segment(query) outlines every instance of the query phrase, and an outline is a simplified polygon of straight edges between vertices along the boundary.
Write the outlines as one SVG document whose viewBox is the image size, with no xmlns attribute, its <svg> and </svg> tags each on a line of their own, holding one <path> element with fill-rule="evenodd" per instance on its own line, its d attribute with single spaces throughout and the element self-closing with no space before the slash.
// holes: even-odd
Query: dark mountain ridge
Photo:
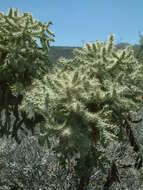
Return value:
<svg viewBox="0 0 143 190">
<path fill-rule="evenodd" d="M 60 57 L 70 58 L 68 59 L 73 58 L 73 50 L 76 48 L 80 49 L 82 47 L 75 47 L 61 46 L 53 46 L 50 48 L 49 57 L 52 62 L 56 62 Z"/>
<path fill-rule="evenodd" d="M 77 47 L 61 46 L 51 46 L 49 54 L 49 58 L 53 63 L 57 61 L 60 57 L 69 58 L 67 59 L 73 58 L 73 50 L 77 48 L 77 49 L 81 49 L 81 47 Z M 122 49 L 131 44 L 127 43 L 122 43 L 124 42 L 117 44 L 116 46 L 117 48 Z"/>
</svg>

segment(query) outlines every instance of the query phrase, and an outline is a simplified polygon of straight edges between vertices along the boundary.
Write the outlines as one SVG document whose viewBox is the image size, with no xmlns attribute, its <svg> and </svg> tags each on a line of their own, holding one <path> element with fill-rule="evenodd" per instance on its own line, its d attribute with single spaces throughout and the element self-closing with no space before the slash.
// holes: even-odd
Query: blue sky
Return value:
<svg viewBox="0 0 143 190">
<path fill-rule="evenodd" d="M 6 12 L 9 7 L 19 8 L 20 11 L 25 12 L 31 12 L 35 18 L 43 22 L 46 22 L 50 20 L 53 22 L 53 27 L 52 25 L 51 30 L 55 32 L 55 38 L 56 42 L 52 45 L 80 46 L 84 43 L 83 42 L 100 40 L 105 41 L 111 33 L 115 34 L 116 39 L 116 43 L 123 42 L 128 42 L 132 44 L 139 42 L 139 32 L 143 32 L 143 0 L 0 0 L 0 11 Z"/>
</svg>

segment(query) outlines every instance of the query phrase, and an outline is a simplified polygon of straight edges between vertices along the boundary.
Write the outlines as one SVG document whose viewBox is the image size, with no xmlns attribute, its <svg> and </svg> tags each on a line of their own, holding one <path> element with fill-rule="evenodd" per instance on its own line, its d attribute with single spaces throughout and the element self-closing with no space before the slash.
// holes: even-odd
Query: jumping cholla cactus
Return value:
<svg viewBox="0 0 143 190">
<path fill-rule="evenodd" d="M 27 13 L 20 15 L 17 10 L 10 9 L 8 15 L 0 14 L 0 60 L 1 64 L 0 71 L 0 82 L 8 82 L 11 84 L 18 82 L 22 83 L 23 85 L 27 85 L 24 83 L 31 83 L 32 78 L 39 77 L 41 71 L 45 68 L 45 64 L 47 63 L 49 46 L 50 43 L 53 39 L 53 34 L 49 30 L 49 26 L 51 25 L 51 21 L 47 24 L 43 24 L 38 21 L 33 19 L 31 14 Z M 39 44 L 38 39 L 40 42 Z"/>
<path fill-rule="evenodd" d="M 74 53 L 74 59 L 70 61 L 70 62 L 74 64 L 74 70 L 69 64 L 68 60 L 63 60 L 60 67 L 52 73 L 45 76 L 41 85 L 45 94 L 47 94 L 45 108 L 43 100 L 43 109 L 47 122 L 45 133 L 41 137 L 43 141 L 52 136 L 56 136 L 58 140 L 58 143 L 55 149 L 62 164 L 66 165 L 67 161 L 74 159 L 73 166 L 74 164 L 76 172 L 80 178 L 79 189 L 83 189 L 89 184 L 89 178 L 93 171 L 93 167 L 102 167 L 107 160 L 104 156 L 104 151 L 110 142 L 119 138 L 120 134 L 126 120 L 128 121 L 130 115 L 130 111 L 134 111 L 140 107 L 143 90 L 142 92 L 142 74 L 143 70 L 142 65 L 139 65 L 133 54 L 131 47 L 121 50 L 116 49 L 113 43 L 113 36 L 111 36 L 106 44 L 99 42 L 85 45 L 82 50 L 76 50 Z M 33 89 L 33 96 L 37 97 L 39 87 Z"/>
<path fill-rule="evenodd" d="M 18 105 L 22 102 L 23 96 L 25 92 L 35 78 L 40 78 L 43 73 L 47 72 L 48 62 L 48 53 L 50 42 L 53 41 L 54 34 L 48 30 L 51 23 L 50 21 L 48 24 L 43 24 L 39 21 L 33 19 L 31 13 L 27 13 L 19 14 L 18 10 L 10 9 L 7 15 L 0 13 L 0 135 L 6 134 L 9 135 L 11 129 L 10 118 L 11 113 L 13 113 L 15 120 L 13 128 L 15 132 L 19 128 L 22 122 L 19 123 Z"/>
</svg>

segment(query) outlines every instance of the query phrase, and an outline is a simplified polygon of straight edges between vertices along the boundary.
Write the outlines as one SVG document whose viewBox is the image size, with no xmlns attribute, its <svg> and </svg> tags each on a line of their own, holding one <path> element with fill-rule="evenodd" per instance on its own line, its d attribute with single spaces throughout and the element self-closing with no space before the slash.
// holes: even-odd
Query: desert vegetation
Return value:
<svg viewBox="0 0 143 190">
<path fill-rule="evenodd" d="M 128 44 L 122 47 L 114 44 L 114 35 L 110 35 L 106 42 L 87 43 L 81 48 L 73 48 L 73 54 L 68 58 L 64 55 L 59 59 L 55 61 L 52 53 L 52 59 L 50 59 L 50 43 L 54 41 L 54 33 L 50 31 L 51 22 L 43 23 L 33 18 L 30 13 L 21 13 L 15 9 L 9 9 L 8 14 L 0 13 L 0 137 L 0 164 L 1 168 L 0 173 L 0 189 L 5 190 L 55 190 L 86 190 L 139 189 L 143 188 L 142 176 L 143 172 L 142 166 L 143 162 L 142 142 L 143 126 L 142 121 L 143 81 L 142 36 L 139 44 L 132 46 Z"/>
</svg>

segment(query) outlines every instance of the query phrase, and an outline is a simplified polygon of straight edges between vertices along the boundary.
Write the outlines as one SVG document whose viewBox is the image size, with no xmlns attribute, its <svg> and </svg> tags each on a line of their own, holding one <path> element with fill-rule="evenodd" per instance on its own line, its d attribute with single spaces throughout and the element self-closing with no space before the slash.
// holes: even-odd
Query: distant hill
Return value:
<svg viewBox="0 0 143 190">
<path fill-rule="evenodd" d="M 81 49 L 81 47 L 76 47 L 60 46 L 52 46 L 50 49 L 49 56 L 50 60 L 54 63 L 61 57 L 69 58 L 73 58 L 73 50 L 76 48 Z M 115 46 L 119 49 L 122 49 L 129 45 L 128 43 L 120 43 Z"/>
<path fill-rule="evenodd" d="M 115 46 L 119 49 L 123 49 L 127 47 L 128 46 L 130 46 L 130 44 L 125 42 L 122 42 L 118 44 Z"/>
<path fill-rule="evenodd" d="M 71 58 L 73 58 L 73 52 L 72 54 L 73 50 L 73 49 L 78 48 L 80 49 L 80 47 L 73 47 L 59 46 L 53 46 L 50 48 L 49 57 L 52 62 L 56 62 L 60 57 Z"/>
</svg>

